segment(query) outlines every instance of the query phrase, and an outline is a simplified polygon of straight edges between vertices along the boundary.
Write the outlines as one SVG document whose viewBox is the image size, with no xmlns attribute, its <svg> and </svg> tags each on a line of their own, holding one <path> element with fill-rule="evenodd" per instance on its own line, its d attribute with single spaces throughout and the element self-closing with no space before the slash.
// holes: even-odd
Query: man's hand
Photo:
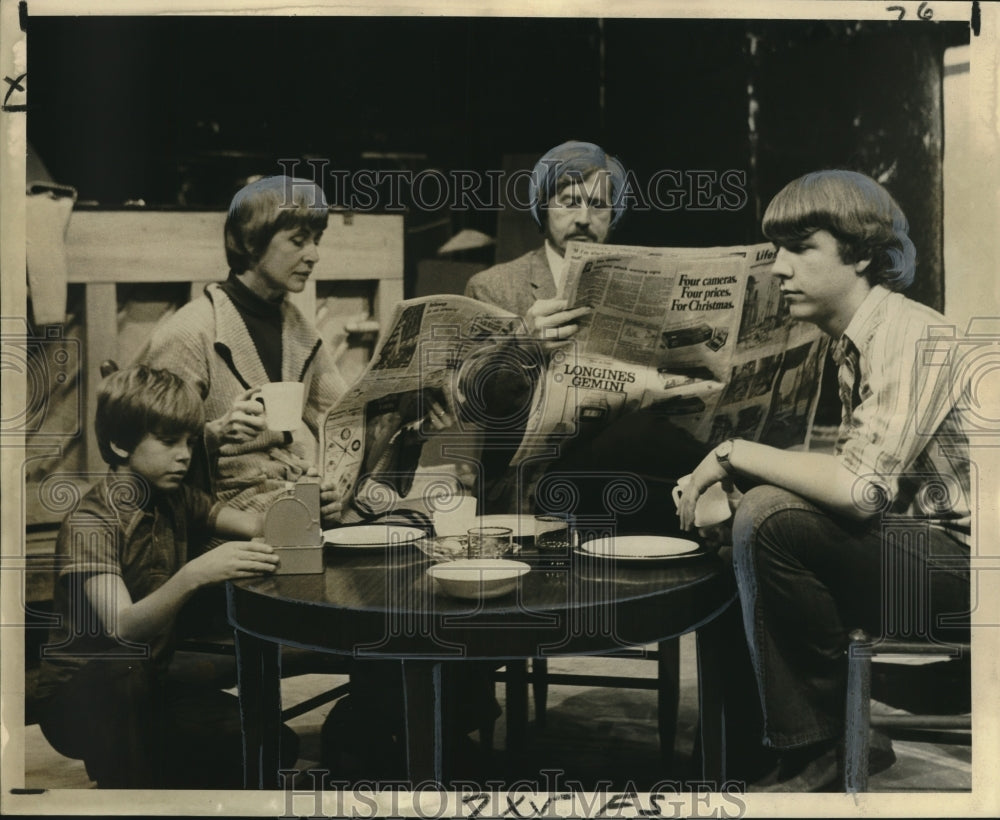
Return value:
<svg viewBox="0 0 1000 820">
<path fill-rule="evenodd" d="M 266 543 L 253 541 L 228 541 L 206 552 L 185 565 L 185 571 L 192 574 L 195 586 L 200 587 L 225 581 L 251 577 L 274 572 L 279 562 L 279 558 L 272 547 Z"/>
<path fill-rule="evenodd" d="M 431 399 L 429 411 L 420 422 L 420 430 L 423 434 L 427 435 L 447 429 L 455 425 L 454 417 L 443 407 L 437 402 Z"/>
<path fill-rule="evenodd" d="M 224 444 L 244 443 L 258 437 L 264 430 L 266 425 L 263 404 L 254 398 L 259 392 L 259 388 L 251 388 L 239 395 L 224 416 L 206 423 L 206 436 L 210 449 L 215 449 Z"/>
<path fill-rule="evenodd" d="M 564 299 L 537 300 L 527 312 L 525 319 L 528 334 L 542 343 L 543 349 L 547 352 L 556 349 L 578 332 L 580 326 L 574 321 L 593 310 L 588 306 L 567 310 L 568 302 Z"/>
</svg>

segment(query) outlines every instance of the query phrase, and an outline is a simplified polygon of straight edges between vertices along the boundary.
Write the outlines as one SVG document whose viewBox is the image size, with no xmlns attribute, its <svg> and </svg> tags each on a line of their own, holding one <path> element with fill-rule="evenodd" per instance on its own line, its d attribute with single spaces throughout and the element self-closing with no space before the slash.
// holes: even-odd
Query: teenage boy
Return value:
<svg viewBox="0 0 1000 820">
<path fill-rule="evenodd" d="M 758 787 L 775 791 L 813 791 L 831 788 L 838 780 L 839 742 L 843 736 L 846 657 L 849 630 L 863 628 L 875 636 L 883 634 L 883 585 L 883 565 L 908 568 L 899 594 L 916 596 L 917 584 L 926 583 L 926 594 L 916 597 L 920 619 L 939 640 L 967 638 L 968 627 L 941 628 L 938 615 L 969 611 L 970 483 L 968 441 L 961 424 L 950 367 L 929 367 L 919 355 L 929 327 L 948 324 L 942 315 L 899 294 L 913 281 L 916 257 L 905 216 L 890 194 L 874 180 L 855 172 L 833 170 L 810 173 L 790 183 L 772 200 L 763 218 L 763 232 L 779 248 L 773 269 L 793 318 L 815 324 L 834 339 L 843 417 L 835 453 L 789 452 L 738 439 L 723 442 L 698 465 L 678 507 L 682 528 L 692 528 L 696 498 L 717 480 L 756 484 L 742 498 L 733 521 L 733 556 L 746 633 L 764 714 L 764 743 L 779 752 L 780 764 Z M 885 538 L 882 531 L 900 522 L 919 525 L 921 538 Z"/>
<path fill-rule="evenodd" d="M 110 468 L 105 478 L 89 490 L 62 524 L 56 543 L 61 564 L 53 602 L 60 621 L 46 645 L 38 689 L 41 729 L 56 751 L 85 762 L 88 774 L 101 788 L 237 788 L 242 786 L 242 745 L 237 698 L 207 685 L 176 682 L 169 673 L 174 620 L 182 606 L 199 588 L 273 572 L 279 560 L 270 545 L 248 541 L 261 530 L 261 516 L 212 503 L 208 496 L 184 483 L 195 437 L 203 433 L 203 402 L 193 388 L 172 372 L 139 366 L 109 375 L 98 392 L 95 427 L 101 453 Z M 247 540 L 229 541 L 198 555 L 196 548 L 210 534 Z M 293 763 L 298 739 L 286 728 L 289 755 Z"/>
</svg>

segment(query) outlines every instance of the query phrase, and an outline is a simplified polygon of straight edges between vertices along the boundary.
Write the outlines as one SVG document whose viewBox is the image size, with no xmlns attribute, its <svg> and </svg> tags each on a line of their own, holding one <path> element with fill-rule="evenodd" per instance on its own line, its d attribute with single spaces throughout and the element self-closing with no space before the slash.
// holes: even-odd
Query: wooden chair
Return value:
<svg viewBox="0 0 1000 820">
<path fill-rule="evenodd" d="M 497 679 L 505 681 L 508 716 L 508 748 L 517 748 L 524 743 L 527 720 L 527 684 L 531 684 L 536 728 L 545 728 L 547 715 L 547 693 L 549 685 L 561 685 L 656 690 L 658 700 L 657 721 L 661 760 L 666 770 L 672 763 L 678 713 L 680 663 L 678 638 L 660 642 L 655 650 L 646 650 L 642 655 L 608 656 L 630 661 L 656 661 L 658 674 L 655 678 L 609 675 L 554 673 L 548 672 L 548 658 L 532 658 L 530 672 L 525 661 L 509 661 L 504 672 L 497 673 Z"/>
<path fill-rule="evenodd" d="M 527 688 L 530 682 L 534 702 L 535 726 L 544 728 L 547 716 L 547 691 L 549 685 L 564 685 L 656 690 L 658 703 L 658 730 L 661 758 L 665 770 L 671 766 L 676 733 L 680 684 L 680 661 L 679 638 L 659 642 L 655 649 L 647 649 L 643 652 L 609 656 L 631 661 L 654 661 L 658 665 L 656 678 L 627 675 L 605 675 L 549 673 L 547 659 L 542 657 L 532 659 L 529 673 L 526 661 L 510 662 L 496 678 L 505 681 L 508 715 L 508 748 L 516 748 L 525 742 L 528 709 Z M 663 531 L 663 513 L 664 507 L 660 500 L 669 498 L 674 481 L 654 476 L 639 476 L 626 472 L 598 471 L 592 473 L 580 472 L 570 474 L 552 473 L 539 485 L 539 495 L 549 492 L 558 497 L 560 487 L 570 477 L 584 514 L 576 514 L 577 532 L 590 532 L 590 537 L 612 532 L 627 533 L 650 533 Z M 611 484 L 617 484 L 617 492 L 607 492 Z M 636 500 L 646 498 L 645 506 Z"/>
<path fill-rule="evenodd" d="M 928 577 L 913 578 L 914 556 L 908 552 L 884 547 L 882 554 L 882 635 L 871 636 L 863 630 L 855 630 L 849 635 L 844 750 L 844 788 L 847 793 L 865 792 L 868 788 L 870 731 L 872 727 L 911 732 L 932 732 L 936 742 L 971 743 L 971 714 L 943 714 L 939 696 L 919 704 L 911 691 L 919 691 L 918 670 L 932 668 L 928 666 L 898 666 L 898 660 L 905 656 L 946 661 L 945 668 L 938 663 L 932 667 L 949 669 L 954 665 L 967 674 L 970 646 L 964 630 L 953 630 L 960 638 L 946 640 L 937 636 L 930 609 L 925 605 L 931 595 Z M 897 660 L 898 679 L 883 696 L 893 706 L 900 705 L 910 714 L 872 715 L 873 662 L 890 663 Z M 926 522 L 899 520 L 884 524 L 883 543 L 888 545 L 892 540 L 910 543 L 913 550 L 929 556 L 930 542 Z M 963 711 L 971 710 L 971 699 L 958 697 L 958 708 Z M 951 685 L 945 689 L 970 691 L 970 677 L 959 686 Z"/>
<path fill-rule="evenodd" d="M 968 662 L 970 643 L 947 645 L 928 640 L 872 639 L 863 629 L 851 632 L 848 653 L 848 682 L 845 709 L 844 791 L 848 793 L 866 792 L 868 787 L 870 731 L 872 727 L 911 732 L 931 733 L 936 742 L 971 743 L 971 713 L 959 714 L 913 714 L 871 715 L 872 682 L 872 662 L 905 656 L 942 659 L 949 663 Z"/>
</svg>

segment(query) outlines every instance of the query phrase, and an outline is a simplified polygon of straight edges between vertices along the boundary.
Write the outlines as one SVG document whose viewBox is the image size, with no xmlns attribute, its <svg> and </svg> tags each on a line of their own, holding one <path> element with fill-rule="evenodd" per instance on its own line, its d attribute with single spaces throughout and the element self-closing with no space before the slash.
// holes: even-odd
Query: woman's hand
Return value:
<svg viewBox="0 0 1000 820">
<path fill-rule="evenodd" d="M 237 444 L 252 440 L 261 434 L 266 428 L 263 404 L 254 397 L 259 393 L 259 388 L 252 388 L 245 391 L 236 398 L 229 410 L 224 416 L 206 423 L 206 435 L 211 449 L 216 449 L 223 444 Z M 210 446 L 214 442 L 215 448 Z"/>
<path fill-rule="evenodd" d="M 680 518 L 680 525 L 683 530 L 691 530 L 694 526 L 696 505 L 699 498 L 709 486 L 720 481 L 725 482 L 724 488 L 728 488 L 732 486 L 731 478 L 716 458 L 714 452 L 710 452 L 699 464 L 684 487 L 677 509 L 677 513 Z"/>
<path fill-rule="evenodd" d="M 274 572 L 279 562 L 279 558 L 272 547 L 264 542 L 250 541 L 227 541 L 208 551 L 186 564 L 184 569 L 193 576 L 195 586 L 200 587 L 225 581 L 251 577 Z"/>
<path fill-rule="evenodd" d="M 335 485 L 334 480 L 328 480 L 321 483 L 320 488 L 320 511 L 322 528 L 328 529 L 341 523 L 341 517 L 345 506 L 343 494 Z"/>
<path fill-rule="evenodd" d="M 578 332 L 579 326 L 575 320 L 591 312 L 591 307 L 585 306 L 568 310 L 568 302 L 564 299 L 550 299 L 546 300 L 537 300 L 524 316 L 528 334 L 542 343 L 543 348 L 547 353 L 556 349 Z"/>
</svg>

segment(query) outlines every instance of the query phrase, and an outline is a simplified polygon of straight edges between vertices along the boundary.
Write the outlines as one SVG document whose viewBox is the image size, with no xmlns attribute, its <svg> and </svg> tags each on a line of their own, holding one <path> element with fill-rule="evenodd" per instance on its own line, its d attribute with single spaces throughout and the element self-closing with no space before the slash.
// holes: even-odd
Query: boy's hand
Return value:
<svg viewBox="0 0 1000 820">
<path fill-rule="evenodd" d="M 206 430 L 210 441 L 214 440 L 217 444 L 243 443 L 259 436 L 264 431 L 266 424 L 263 404 L 254 397 L 259 393 L 259 388 L 252 388 L 245 391 L 236 398 L 229 410 L 224 416 L 206 423 Z"/>
<path fill-rule="evenodd" d="M 279 558 L 272 547 L 266 543 L 253 541 L 229 541 L 209 550 L 186 565 L 188 571 L 194 573 L 195 582 L 198 587 L 244 578 L 273 573 L 279 562 Z"/>
</svg>

